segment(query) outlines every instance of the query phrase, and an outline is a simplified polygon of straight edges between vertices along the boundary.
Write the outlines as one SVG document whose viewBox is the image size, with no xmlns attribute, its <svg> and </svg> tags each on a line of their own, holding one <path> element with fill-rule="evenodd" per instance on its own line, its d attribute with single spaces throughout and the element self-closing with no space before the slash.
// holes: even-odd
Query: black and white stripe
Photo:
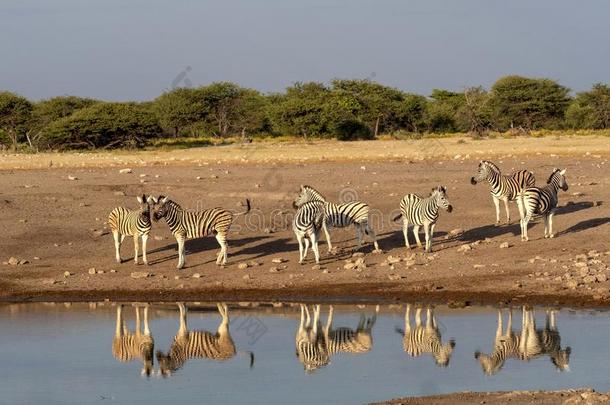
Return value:
<svg viewBox="0 0 610 405">
<path fill-rule="evenodd" d="M 414 224 L 413 232 L 418 246 L 422 247 L 419 237 L 419 227 L 424 226 L 426 244 L 425 251 L 432 252 L 432 242 L 434 230 L 439 214 L 439 208 L 442 208 L 449 212 L 453 209 L 446 194 L 446 188 L 442 186 L 434 187 L 428 198 L 423 198 L 415 194 L 406 194 L 401 201 L 400 206 L 401 214 L 395 217 L 393 221 L 397 221 L 402 215 L 403 219 L 403 232 L 406 247 L 410 249 L 408 237 L 408 230 L 409 224 Z"/>
<path fill-rule="evenodd" d="M 330 363 L 330 357 L 320 325 L 320 305 L 314 306 L 314 311 L 313 324 L 309 310 L 306 305 L 301 304 L 301 314 L 300 323 L 295 337 L 296 355 L 299 360 L 303 365 L 306 372 L 312 372 L 321 367 L 325 366 Z"/>
<path fill-rule="evenodd" d="M 122 305 L 118 305 L 116 316 L 116 329 L 112 344 L 112 352 L 114 357 L 118 360 L 124 362 L 129 362 L 135 359 L 140 360 L 143 364 L 141 372 L 142 375 L 150 376 L 153 370 L 153 362 L 154 340 L 150 332 L 148 322 L 148 306 L 144 307 L 144 321 L 143 330 L 141 327 L 139 307 L 135 308 L 136 315 L 135 332 L 129 331 L 122 316 Z"/>
<path fill-rule="evenodd" d="M 138 265 L 138 238 L 141 237 L 142 241 L 142 254 L 144 263 L 148 265 L 147 256 L 147 241 L 149 233 L 152 227 L 150 213 L 150 206 L 153 202 L 153 198 L 144 195 L 136 197 L 140 206 L 138 210 L 132 210 L 121 207 L 114 208 L 109 215 L 108 220 L 109 227 L 113 235 L 115 247 L 115 255 L 117 263 L 121 263 L 120 246 L 126 236 L 133 236 L 134 240 L 134 262 Z"/>
<path fill-rule="evenodd" d="M 421 308 L 416 308 L 415 320 L 415 324 L 412 328 L 410 317 L 411 305 L 408 303 L 405 315 L 405 330 L 397 328 L 397 332 L 403 336 L 403 350 L 413 357 L 417 357 L 424 353 L 430 353 L 434 358 L 437 365 L 443 367 L 447 367 L 451 358 L 454 346 L 456 342 L 452 339 L 443 345 L 440 332 L 436 322 L 434 311 L 431 307 L 427 307 L 426 324 L 422 326 L 421 312 Z"/>
<path fill-rule="evenodd" d="M 324 209 L 324 204 L 320 202 L 314 201 L 305 203 L 298 207 L 293 220 L 293 230 L 298 241 L 299 247 L 299 263 L 303 263 L 308 251 L 310 240 L 316 263 L 318 263 L 320 258 L 318 246 L 319 232 L 323 225 Z"/>
<path fill-rule="evenodd" d="M 216 264 L 225 266 L 227 258 L 227 235 L 233 220 L 235 216 L 247 214 L 250 210 L 250 201 L 246 198 L 246 210 L 242 212 L 236 213 L 220 208 L 214 208 L 201 211 L 189 211 L 185 210 L 178 204 L 170 199 L 166 196 L 159 196 L 158 199 L 154 199 L 156 206 L 153 217 L 156 222 L 164 217 L 168 225 L 178 244 L 178 248 L 179 258 L 177 268 L 180 269 L 184 267 L 185 261 L 184 243 L 186 239 L 199 238 L 214 234 L 221 248 L 217 256 Z"/>
<path fill-rule="evenodd" d="M 560 189 L 564 191 L 568 191 L 568 184 L 565 177 L 566 169 L 559 169 L 555 168 L 547 181 L 547 185 L 541 188 L 537 187 L 529 187 L 522 191 L 521 195 L 524 212 L 521 222 L 521 239 L 525 241 L 529 240 L 527 232 L 528 223 L 534 215 L 539 214 L 543 216 L 544 222 L 544 234 L 545 238 L 554 238 L 553 227 L 553 219 L 558 203 L 558 192 Z"/>
<path fill-rule="evenodd" d="M 355 226 L 358 243 L 358 250 L 362 244 L 363 234 L 368 235 L 373 242 L 375 251 L 379 251 L 379 247 L 377 242 L 375 233 L 370 225 L 369 216 L 370 207 L 367 204 L 359 201 L 348 202 L 340 204 L 335 204 L 327 201 L 317 190 L 310 186 L 305 185 L 301 185 L 299 193 L 293 204 L 298 207 L 308 202 L 317 201 L 324 204 L 324 219 L 323 228 L 328 246 L 328 251 L 332 252 L 332 245 L 329 232 L 328 227 L 342 228 L 347 227 L 353 224 Z"/>
<path fill-rule="evenodd" d="M 475 352 L 475 357 L 481 365 L 483 370 L 486 375 L 493 375 L 500 371 L 507 359 L 512 358 L 521 358 L 521 336 L 514 333 L 512 327 L 512 308 L 509 312 L 506 330 L 504 330 L 501 310 L 498 310 L 498 315 L 497 328 L 494 343 L 494 347 L 492 353 L 488 355 L 478 351 Z"/>
<path fill-rule="evenodd" d="M 373 344 L 372 333 L 372 329 L 376 322 L 379 306 L 376 306 L 376 311 L 372 317 L 366 317 L 364 313 L 361 313 L 360 319 L 356 330 L 346 327 L 342 327 L 335 329 L 332 328 L 334 309 L 332 305 L 330 307 L 326 325 L 324 329 L 324 336 L 329 357 L 342 352 L 354 354 L 358 354 L 367 352 L 371 350 Z"/>
<path fill-rule="evenodd" d="M 507 219 L 507 223 L 510 223 L 510 213 L 508 205 L 508 201 L 517 201 L 520 213 L 520 218 L 523 217 L 522 209 L 519 203 L 519 194 L 523 189 L 535 186 L 535 179 L 534 175 L 531 171 L 525 170 L 516 171 L 509 175 L 503 175 L 497 165 L 489 161 L 480 161 L 477 173 L 471 179 L 471 183 L 474 185 L 482 181 L 486 181 L 490 184 L 491 190 L 491 194 L 496 210 L 496 224 L 500 224 L 500 215 L 499 202 L 501 199 L 504 203 Z"/>
<path fill-rule="evenodd" d="M 216 304 L 222 319 L 216 333 L 200 330 L 189 330 L 187 324 L 187 309 L 184 304 L 179 303 L 180 319 L 180 324 L 179 329 L 167 354 L 157 350 L 156 354 L 159 367 L 159 375 L 166 377 L 183 367 L 186 362 L 190 359 L 202 359 L 206 358 L 218 361 L 223 361 L 233 358 L 236 354 L 236 348 L 229 330 L 229 319 L 228 308 L 226 304 Z M 250 366 L 252 367 L 254 359 L 252 352 L 247 352 L 250 357 Z"/>
</svg>

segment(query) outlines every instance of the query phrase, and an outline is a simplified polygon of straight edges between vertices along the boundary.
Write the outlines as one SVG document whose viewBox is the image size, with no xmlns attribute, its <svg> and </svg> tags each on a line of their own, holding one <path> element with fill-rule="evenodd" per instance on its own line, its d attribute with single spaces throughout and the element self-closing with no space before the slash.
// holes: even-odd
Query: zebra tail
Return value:
<svg viewBox="0 0 610 405">
<path fill-rule="evenodd" d="M 248 355 L 250 360 L 249 364 L 249 368 L 252 369 L 254 365 L 255 357 L 253 352 L 251 351 L 239 351 L 238 354 L 243 354 Z"/>
<path fill-rule="evenodd" d="M 404 330 L 398 327 L 395 327 L 395 332 L 401 335 L 402 336 L 404 336 L 405 333 Z"/>
<path fill-rule="evenodd" d="M 402 217 L 402 213 L 400 213 L 393 218 L 393 222 L 395 222 Z"/>
<path fill-rule="evenodd" d="M 250 212 L 251 208 L 251 204 L 249 199 L 246 199 L 246 207 L 245 211 L 239 212 L 234 214 L 234 216 L 237 216 L 244 215 Z"/>
</svg>

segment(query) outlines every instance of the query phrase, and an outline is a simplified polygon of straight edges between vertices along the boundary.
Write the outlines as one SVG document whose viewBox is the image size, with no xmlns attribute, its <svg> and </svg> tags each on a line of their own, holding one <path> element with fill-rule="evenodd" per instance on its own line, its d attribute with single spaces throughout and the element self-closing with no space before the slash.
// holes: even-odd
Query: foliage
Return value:
<svg viewBox="0 0 610 405">
<path fill-rule="evenodd" d="M 599 83 L 594 85 L 590 91 L 579 93 L 571 103 L 566 112 L 566 122 L 571 128 L 594 129 L 606 129 L 610 128 L 610 87 L 604 84 Z"/>
<path fill-rule="evenodd" d="M 362 139 L 374 139 L 374 135 L 368 126 L 361 122 L 353 119 L 347 119 L 336 124 L 334 128 L 334 132 L 335 136 L 338 140 L 345 141 L 350 141 Z"/>
<path fill-rule="evenodd" d="M 10 92 L 0 92 L 0 129 L 10 141 L 14 151 L 22 137 L 23 138 L 27 129 L 27 125 L 32 116 L 32 104 L 25 98 Z"/>
<path fill-rule="evenodd" d="M 178 88 L 164 93 L 155 99 L 152 105 L 152 109 L 156 115 L 161 126 L 167 132 L 171 132 L 174 137 L 178 137 L 180 131 L 194 124 L 202 118 L 202 114 L 198 105 L 195 90 L 187 88 Z"/>
</svg>

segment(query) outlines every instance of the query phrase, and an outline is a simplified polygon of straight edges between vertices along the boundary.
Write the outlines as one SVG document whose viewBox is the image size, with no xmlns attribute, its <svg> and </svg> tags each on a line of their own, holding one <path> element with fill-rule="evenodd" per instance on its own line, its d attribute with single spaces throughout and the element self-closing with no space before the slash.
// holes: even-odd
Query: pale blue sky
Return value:
<svg viewBox="0 0 610 405">
<path fill-rule="evenodd" d="M 186 79 L 195 86 L 225 79 L 267 92 L 281 90 L 295 81 L 328 81 L 333 78 L 369 78 L 404 90 L 428 95 L 433 88 L 461 89 L 465 86 L 481 84 L 487 87 L 502 75 L 511 74 L 553 78 L 576 91 L 588 89 L 595 82 L 610 82 L 610 2 L 602 0 L 571 1 L 560 0 L 329 0 L 325 1 L 257 0 L 1 0 L 0 7 L 0 88 L 17 92 L 34 99 L 69 94 L 113 100 L 150 100 L 172 85 L 172 81 L 189 66 Z"/>
</svg>

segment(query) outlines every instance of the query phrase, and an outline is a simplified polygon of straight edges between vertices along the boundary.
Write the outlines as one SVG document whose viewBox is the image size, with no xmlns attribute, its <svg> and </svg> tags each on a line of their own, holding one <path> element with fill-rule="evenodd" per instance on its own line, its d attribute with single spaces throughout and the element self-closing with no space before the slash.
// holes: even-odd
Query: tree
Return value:
<svg viewBox="0 0 610 405">
<path fill-rule="evenodd" d="M 396 105 L 396 111 L 397 125 L 401 128 L 403 128 L 410 132 L 420 132 L 425 125 L 426 112 L 428 107 L 428 103 L 425 97 L 413 94 L 405 94 L 402 101 L 398 102 Z"/>
<path fill-rule="evenodd" d="M 569 102 L 569 89 L 549 79 L 535 79 L 518 76 L 507 76 L 496 81 L 492 87 L 489 102 L 493 123 L 498 129 L 503 130 L 516 127 L 521 127 L 527 131 L 539 128 L 554 128 L 560 125 Z"/>
<path fill-rule="evenodd" d="M 610 88 L 607 84 L 597 83 L 592 87 L 591 91 L 579 93 L 569 106 L 566 112 L 566 116 L 567 124 L 573 128 L 598 129 L 606 129 L 610 128 Z"/>
<path fill-rule="evenodd" d="M 463 106 L 465 102 L 464 94 L 462 93 L 439 89 L 433 89 L 431 96 L 431 100 L 426 111 L 426 120 L 429 131 L 436 132 L 457 132 L 464 129 L 460 127 L 457 118 L 457 113 Z"/>
<path fill-rule="evenodd" d="M 490 127 L 490 113 L 488 105 L 489 95 L 481 86 L 466 88 L 463 94 L 463 102 L 458 108 L 456 115 L 458 127 L 465 128 L 470 132 L 480 136 Z"/>
<path fill-rule="evenodd" d="M 259 132 L 265 130 L 268 126 L 266 112 L 269 100 L 256 90 L 248 89 L 242 89 L 231 114 L 231 126 L 240 132 L 242 137 L 246 137 L 247 132 Z"/>
<path fill-rule="evenodd" d="M 86 108 L 79 110 L 68 116 L 51 123 L 45 130 L 45 139 L 49 147 L 68 148 L 108 148 L 142 146 L 148 139 L 158 135 L 162 130 L 155 115 L 139 103 L 98 103 Z"/>
<path fill-rule="evenodd" d="M 197 91 L 189 88 L 178 88 L 164 93 L 155 99 L 152 105 L 152 109 L 155 113 L 163 129 L 172 133 L 174 137 L 178 137 L 181 130 L 203 119 L 202 105 L 198 105 L 197 95 Z"/>
<path fill-rule="evenodd" d="M 32 109 L 32 104 L 26 98 L 10 92 L 0 92 L 0 128 L 8 137 L 12 145 L 12 149 L 16 150 L 19 141 L 25 133 L 28 121 L 31 117 Z"/>
</svg>

